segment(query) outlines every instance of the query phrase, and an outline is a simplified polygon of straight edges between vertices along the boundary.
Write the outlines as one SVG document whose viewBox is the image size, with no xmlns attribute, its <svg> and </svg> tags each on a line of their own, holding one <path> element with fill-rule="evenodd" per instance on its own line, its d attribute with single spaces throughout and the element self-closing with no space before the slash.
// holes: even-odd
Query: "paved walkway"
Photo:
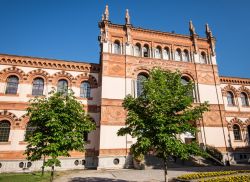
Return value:
<svg viewBox="0 0 250 182">
<path fill-rule="evenodd" d="M 159 182 L 164 181 L 164 174 L 163 170 L 157 169 L 136 170 L 130 169 L 124 169 L 120 170 L 86 170 L 72 171 L 68 171 L 61 175 L 55 179 L 55 182 Z M 214 171 L 244 169 L 250 169 L 250 165 L 248 166 L 240 166 L 222 167 L 218 166 L 214 167 L 195 167 L 175 168 L 169 169 L 168 173 L 170 179 L 186 173 L 206 171 Z"/>
</svg>

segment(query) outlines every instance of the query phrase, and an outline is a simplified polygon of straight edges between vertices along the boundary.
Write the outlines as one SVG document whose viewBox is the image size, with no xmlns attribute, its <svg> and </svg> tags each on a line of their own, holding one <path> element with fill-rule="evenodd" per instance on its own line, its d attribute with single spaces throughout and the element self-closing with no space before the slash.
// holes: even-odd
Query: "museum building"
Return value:
<svg viewBox="0 0 250 182">
<path fill-rule="evenodd" d="M 31 171 L 41 169 L 42 161 L 28 162 L 23 154 L 27 144 L 25 140 L 25 133 L 32 131 L 26 111 L 30 99 L 37 97 L 47 97 L 49 92 L 54 88 L 58 90 L 69 88 L 73 90 L 77 98 L 96 124 L 96 129 L 88 134 L 85 153 L 72 151 L 69 158 L 60 158 L 62 166 L 57 169 L 68 169 L 95 168 L 102 169 L 127 167 L 129 159 L 130 147 L 136 140 L 130 136 L 117 136 L 117 131 L 125 125 L 126 114 L 122 106 L 123 98 L 129 94 L 135 97 L 141 92 L 141 80 L 145 79 L 152 68 L 159 67 L 163 69 L 175 71 L 177 68 L 181 73 L 183 82 L 193 81 L 194 85 L 194 104 L 209 102 L 210 111 L 204 113 L 202 119 L 195 123 L 199 131 L 195 138 L 201 146 L 208 145 L 215 147 L 224 154 L 224 161 L 228 160 L 232 163 L 246 162 L 250 155 L 249 145 L 250 141 L 250 108 L 249 104 L 250 90 L 250 79 L 225 76 L 219 76 L 215 48 L 215 39 L 209 26 L 205 26 L 206 37 L 199 37 L 196 33 L 194 26 L 190 20 L 189 25 L 190 36 L 135 27 L 131 24 L 128 9 L 125 15 L 125 25 L 114 24 L 110 21 L 108 7 L 107 5 L 99 25 L 100 33 L 98 38 L 100 47 L 100 60 L 99 64 L 58 60 L 34 57 L 0 54 L 0 172 L 21 171 Z M 181 137 L 184 143 L 194 137 L 184 133 Z"/>
</svg>

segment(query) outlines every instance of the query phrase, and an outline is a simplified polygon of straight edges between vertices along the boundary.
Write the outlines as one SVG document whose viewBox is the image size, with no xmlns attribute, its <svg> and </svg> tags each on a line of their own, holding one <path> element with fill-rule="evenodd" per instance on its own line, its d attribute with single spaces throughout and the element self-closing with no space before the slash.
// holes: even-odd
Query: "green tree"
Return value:
<svg viewBox="0 0 250 182">
<path fill-rule="evenodd" d="M 85 142 L 84 139 L 84 134 L 88 133 L 95 129 L 95 124 L 91 120 L 89 116 L 84 111 L 81 103 L 77 101 L 73 94 L 71 90 L 67 91 L 63 93 L 59 93 L 54 91 L 51 92 L 49 98 L 36 98 L 30 101 L 30 104 L 27 110 L 29 117 L 29 126 L 33 127 L 34 130 L 32 132 L 28 132 L 24 139 L 28 142 L 25 152 L 28 160 L 33 161 L 39 160 L 43 159 L 43 163 L 42 170 L 44 173 L 44 167 L 48 166 L 52 168 L 51 173 L 51 180 L 53 180 L 54 170 L 54 166 L 60 166 L 59 156 L 63 156 L 68 157 L 70 156 L 69 152 L 74 150 L 79 151 L 84 151 Z"/>
<path fill-rule="evenodd" d="M 138 156 L 142 154 L 146 154 L 150 151 L 155 151 L 156 155 L 164 160 L 165 181 L 168 181 L 167 170 L 167 160 L 169 156 L 175 156 L 185 160 L 192 154 L 200 155 L 203 153 L 196 141 L 186 145 L 179 136 L 185 132 L 189 132 L 194 135 L 197 131 L 193 123 L 202 117 L 202 113 L 208 110 L 208 104 L 204 103 L 196 106 L 193 103 L 193 98 L 191 94 L 193 91 L 193 85 L 191 82 L 187 84 L 182 84 L 181 79 L 181 75 L 178 71 L 176 72 L 164 71 L 158 68 L 151 71 L 147 80 L 143 82 L 143 89 L 141 95 L 134 99 L 131 95 L 126 96 L 122 106 L 127 110 L 126 126 L 118 131 L 118 135 L 121 136 L 128 134 L 137 139 L 137 142 L 131 146 L 131 151 L 133 155 Z"/>
</svg>

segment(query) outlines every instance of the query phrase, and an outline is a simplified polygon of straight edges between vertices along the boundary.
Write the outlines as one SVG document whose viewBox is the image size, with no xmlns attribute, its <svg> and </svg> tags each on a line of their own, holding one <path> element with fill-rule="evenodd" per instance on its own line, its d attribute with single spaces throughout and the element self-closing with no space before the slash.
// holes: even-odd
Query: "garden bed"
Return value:
<svg viewBox="0 0 250 182">
<path fill-rule="evenodd" d="M 250 181 L 250 170 L 238 170 L 236 171 L 222 171 L 208 172 L 204 172 L 185 174 L 180 176 L 175 179 L 175 181 L 184 182 L 188 182 L 192 181 L 199 182 L 221 182 L 234 181 L 232 182 Z"/>
</svg>

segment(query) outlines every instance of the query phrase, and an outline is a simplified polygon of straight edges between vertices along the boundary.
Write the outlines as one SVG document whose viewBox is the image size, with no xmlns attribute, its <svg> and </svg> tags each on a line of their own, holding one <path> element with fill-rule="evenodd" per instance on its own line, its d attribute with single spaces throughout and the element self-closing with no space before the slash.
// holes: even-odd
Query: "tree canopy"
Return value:
<svg viewBox="0 0 250 182">
<path fill-rule="evenodd" d="M 72 91 L 67 91 L 63 93 L 59 93 L 52 91 L 49 97 L 40 98 L 36 98 L 30 101 L 30 104 L 27 110 L 29 117 L 29 125 L 35 129 L 31 132 L 28 132 L 25 138 L 28 143 L 26 149 L 25 154 L 27 154 L 27 159 L 33 161 L 42 159 L 44 157 L 49 157 L 45 162 L 44 166 L 60 166 L 60 162 L 58 159 L 59 156 L 64 156 L 69 157 L 70 155 L 69 151 L 84 151 L 85 142 L 84 138 L 84 134 L 88 133 L 95 129 L 95 125 L 90 118 L 83 109 L 82 104 L 76 100 L 74 96 Z"/>
<path fill-rule="evenodd" d="M 148 79 L 143 82 L 143 89 L 140 95 L 135 98 L 129 95 L 124 99 L 123 106 L 127 111 L 126 126 L 122 128 L 118 131 L 118 135 L 124 136 L 123 135 L 128 134 L 137 139 L 136 143 L 131 146 L 131 152 L 135 155 L 145 154 L 150 151 L 155 151 L 155 153 L 166 161 L 168 156 L 172 155 L 186 160 L 191 154 L 200 154 L 202 153 L 196 142 L 188 144 L 181 140 L 180 135 L 188 132 L 195 136 L 197 129 L 193 123 L 202 117 L 202 113 L 208 110 L 208 103 L 198 104 L 193 104 L 193 97 L 192 95 L 194 86 L 192 82 L 188 82 L 187 84 L 183 84 L 180 72 L 163 71 L 157 67 L 150 72 Z"/>
</svg>

